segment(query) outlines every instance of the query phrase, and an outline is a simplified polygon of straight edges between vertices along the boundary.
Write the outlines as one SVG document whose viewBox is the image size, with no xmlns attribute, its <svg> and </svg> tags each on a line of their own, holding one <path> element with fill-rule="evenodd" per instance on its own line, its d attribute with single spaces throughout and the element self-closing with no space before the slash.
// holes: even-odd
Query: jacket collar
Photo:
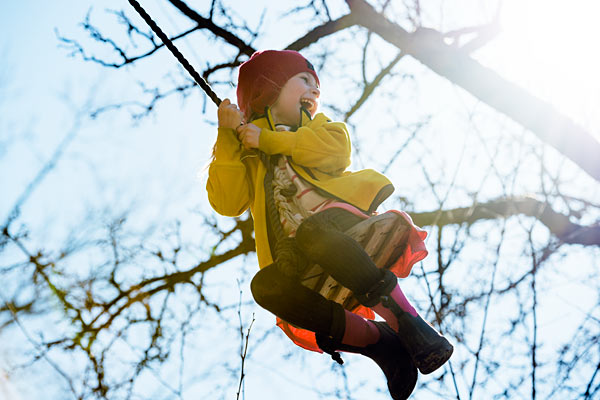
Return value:
<svg viewBox="0 0 600 400">
<path fill-rule="evenodd" d="M 258 117 L 254 120 L 252 122 L 263 127 L 268 128 L 273 131 L 277 130 L 272 116 L 271 107 L 266 107 L 263 115 Z M 301 107 L 299 111 L 299 118 L 298 125 L 290 127 L 285 130 L 296 131 L 298 128 L 306 125 L 312 120 L 310 114 L 306 108 Z"/>
</svg>

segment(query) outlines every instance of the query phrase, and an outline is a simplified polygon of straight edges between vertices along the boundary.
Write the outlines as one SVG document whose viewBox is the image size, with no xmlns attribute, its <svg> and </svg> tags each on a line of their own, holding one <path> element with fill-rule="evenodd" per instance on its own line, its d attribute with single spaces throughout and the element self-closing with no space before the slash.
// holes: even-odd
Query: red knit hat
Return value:
<svg viewBox="0 0 600 400">
<path fill-rule="evenodd" d="M 299 73 L 304 72 L 312 73 L 318 85 L 319 80 L 312 64 L 296 51 L 288 50 L 279 51 L 275 50 L 256 51 L 239 69 L 237 96 L 238 106 L 248 120 L 253 113 L 261 115 L 266 107 L 272 105 L 276 100 L 283 86 L 290 78 Z"/>
</svg>

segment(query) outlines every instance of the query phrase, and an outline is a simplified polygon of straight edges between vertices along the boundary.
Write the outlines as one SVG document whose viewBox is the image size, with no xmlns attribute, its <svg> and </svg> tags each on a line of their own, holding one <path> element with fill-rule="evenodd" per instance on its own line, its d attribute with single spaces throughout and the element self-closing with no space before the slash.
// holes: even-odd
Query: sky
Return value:
<svg viewBox="0 0 600 400">
<path fill-rule="evenodd" d="M 72 112 L 91 98 L 91 106 L 134 96 L 129 80 L 162 78 L 162 71 L 154 71 L 149 67 L 130 70 L 118 77 L 95 65 L 67 56 L 67 51 L 59 46 L 55 30 L 68 37 L 81 37 L 82 31 L 78 26 L 88 11 L 90 2 L 70 0 L 46 1 L 3 1 L 0 7 L 0 114 L 0 183 L 3 194 L 0 198 L 0 218 L 4 219 L 15 200 L 73 125 Z M 196 94 L 184 102 L 171 101 L 162 106 L 160 118 L 153 117 L 132 125 L 125 112 L 102 116 L 94 123 L 85 122 L 70 147 L 65 161 L 59 164 L 59 173 L 50 175 L 31 200 L 35 207 L 24 209 L 28 221 L 39 227 L 42 237 L 54 221 L 77 221 L 90 205 L 108 203 L 123 210 L 133 203 L 144 205 L 137 218 L 168 219 L 185 209 L 192 209 L 198 205 L 191 200 L 176 211 L 169 206 L 176 195 L 186 194 L 191 199 L 204 198 L 202 168 L 206 162 L 213 139 L 214 117 L 200 112 L 204 103 L 200 95 Z M 522 1 L 505 1 L 502 16 L 503 32 L 476 56 L 481 62 L 554 104 L 594 134 L 600 133 L 600 54 L 597 50 L 596 38 L 600 37 L 600 27 L 597 22 L 600 11 L 600 3 L 593 0 L 551 1 L 534 0 Z M 94 6 L 94 14 L 101 18 L 103 8 L 128 8 L 127 2 L 112 0 Z M 202 65 L 202 49 L 185 42 L 182 47 L 196 64 Z M 176 177 L 168 194 L 154 176 L 160 174 Z M 263 44 L 272 47 L 285 45 L 294 37 L 290 32 Z M 99 154 L 83 161 L 78 155 L 92 146 Z M 167 9 L 156 0 L 149 0 L 147 5 L 157 10 Z M 452 29 L 453 19 L 450 15 L 438 28 Z M 125 200 L 118 196 L 124 187 L 133 194 Z M 52 188 L 56 196 L 40 198 Z M 177 21 L 165 19 L 163 24 L 177 26 Z M 250 380 L 248 390 L 258 390 Z M 166 54 L 165 63 L 175 62 Z M 430 20 L 440 21 L 432 13 Z M 0 348 L 0 370 L 3 355 Z M 324 91 L 331 97 L 337 93 Z"/>
</svg>

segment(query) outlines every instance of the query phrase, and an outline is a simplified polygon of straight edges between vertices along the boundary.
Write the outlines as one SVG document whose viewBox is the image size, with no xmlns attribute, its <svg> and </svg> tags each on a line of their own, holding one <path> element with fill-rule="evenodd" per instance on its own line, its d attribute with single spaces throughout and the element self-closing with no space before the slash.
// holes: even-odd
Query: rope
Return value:
<svg viewBox="0 0 600 400">
<path fill-rule="evenodd" d="M 274 200 L 281 215 L 286 219 L 288 224 L 294 230 L 298 230 L 297 229 L 303 220 L 313 214 L 304 208 L 300 203 L 294 192 L 290 193 L 292 195 L 286 195 L 290 188 L 296 189 L 292 181 L 287 173 L 285 158 L 281 157 L 278 163 L 274 168 L 273 184 Z M 291 200 L 291 203 L 287 200 Z"/>
<path fill-rule="evenodd" d="M 195 81 L 205 92 L 212 101 L 219 107 L 221 100 L 208 84 L 183 55 L 149 15 L 136 0 L 128 0 L 132 6 L 150 27 L 182 65 Z"/>
<path fill-rule="evenodd" d="M 264 184 L 267 217 L 269 218 L 269 222 L 273 231 L 275 242 L 278 242 L 282 240 L 286 237 L 281 223 L 279 213 L 275 201 L 273 188 L 274 170 L 274 166 L 272 162 L 272 159 L 277 157 L 269 157 L 261 152 L 261 159 L 265 165 L 266 169 L 266 173 L 263 184 Z M 277 252 L 273 251 L 273 255 L 276 260 L 277 257 Z M 275 249 L 275 243 L 273 243 L 272 251 L 273 250 Z"/>
<path fill-rule="evenodd" d="M 198 73 L 183 55 L 149 15 L 136 0 L 128 0 L 132 6 L 156 34 L 192 77 L 195 81 L 206 93 L 211 100 L 219 107 L 221 100 L 208 84 Z M 269 157 L 260 151 L 261 161 L 265 164 L 267 171 L 264 182 L 266 201 L 267 205 L 266 209 L 269 220 L 274 232 L 276 242 L 283 240 L 286 236 L 282 228 L 278 210 L 275 202 L 273 190 L 274 165 L 269 162 Z M 277 258 L 279 251 L 275 251 L 274 257 Z"/>
<path fill-rule="evenodd" d="M 219 107 L 221 100 L 204 79 L 199 74 L 150 16 L 136 0 L 128 0 L 131 5 L 144 20 L 192 77 L 195 81 L 206 93 L 211 100 Z M 280 241 L 286 237 L 279 218 L 279 213 L 275 202 L 273 190 L 274 166 L 269 161 L 269 157 L 261 153 L 261 161 L 265 164 L 267 171 L 264 182 L 266 202 L 267 202 L 267 215 L 274 231 L 276 243 Z M 276 259 L 278 254 L 274 254 Z"/>
</svg>

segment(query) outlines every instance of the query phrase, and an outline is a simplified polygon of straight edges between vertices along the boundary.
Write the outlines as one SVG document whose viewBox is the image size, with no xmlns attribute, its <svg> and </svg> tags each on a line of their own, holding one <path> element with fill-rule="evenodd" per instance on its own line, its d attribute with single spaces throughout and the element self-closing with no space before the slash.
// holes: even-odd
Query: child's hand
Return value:
<svg viewBox="0 0 600 400">
<path fill-rule="evenodd" d="M 218 108 L 218 125 L 219 127 L 235 129 L 239 127 L 243 122 L 243 115 L 242 113 L 235 104 L 231 104 L 230 100 L 226 98 L 221 103 Z"/>
<path fill-rule="evenodd" d="M 250 123 L 237 127 L 238 138 L 242 143 L 245 149 L 249 150 L 250 149 L 259 147 L 259 139 L 261 131 L 261 128 L 251 123 Z"/>
</svg>

